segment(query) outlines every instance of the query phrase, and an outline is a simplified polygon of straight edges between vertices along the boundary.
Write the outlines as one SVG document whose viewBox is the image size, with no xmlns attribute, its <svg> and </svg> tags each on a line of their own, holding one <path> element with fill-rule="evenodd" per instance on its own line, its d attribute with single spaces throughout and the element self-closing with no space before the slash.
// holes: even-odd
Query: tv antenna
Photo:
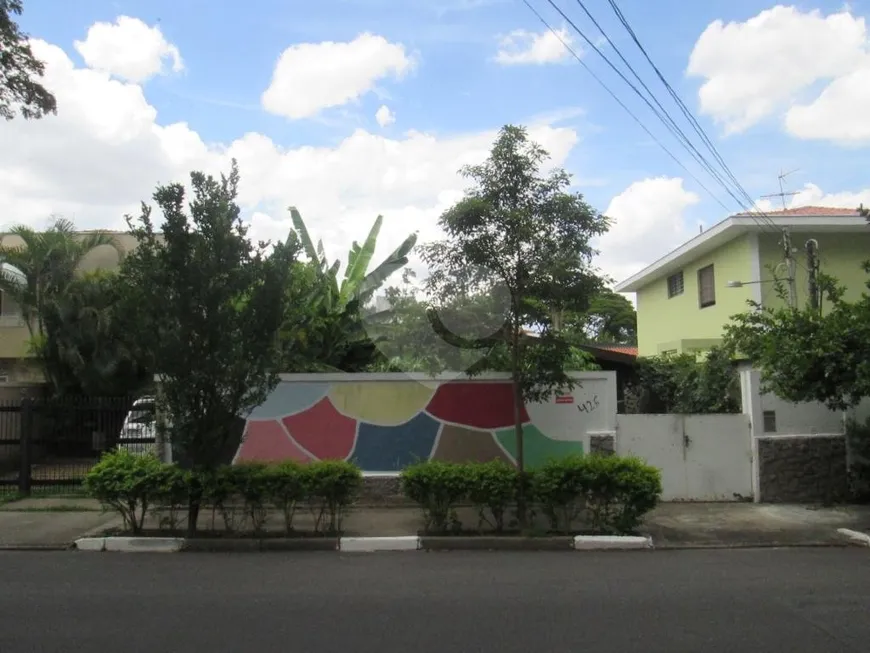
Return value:
<svg viewBox="0 0 870 653">
<path fill-rule="evenodd" d="M 762 198 L 770 198 L 779 197 L 781 201 L 783 210 L 787 209 L 785 197 L 799 194 L 797 191 L 784 191 L 784 179 L 795 172 L 799 171 L 799 169 L 795 169 L 785 173 L 781 171 L 778 177 L 780 193 L 778 193 L 763 195 Z"/>
</svg>

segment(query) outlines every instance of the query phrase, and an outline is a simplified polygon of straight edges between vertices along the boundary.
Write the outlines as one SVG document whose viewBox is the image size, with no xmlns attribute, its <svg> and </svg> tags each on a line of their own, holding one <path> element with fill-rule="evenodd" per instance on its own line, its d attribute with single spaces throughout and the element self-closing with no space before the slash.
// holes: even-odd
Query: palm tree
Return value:
<svg viewBox="0 0 870 653">
<path fill-rule="evenodd" d="M 47 230 L 41 232 L 24 225 L 15 226 L 6 234 L 20 239 L 21 245 L 7 245 L 0 242 L 0 291 L 4 292 L 20 306 L 23 318 L 32 338 L 44 336 L 45 331 L 43 318 L 47 304 L 60 296 L 75 278 L 78 269 L 85 256 L 97 247 L 108 245 L 114 247 L 122 257 L 123 252 L 119 243 L 112 235 L 104 232 L 90 232 L 77 235 L 73 222 L 58 218 Z"/>
</svg>

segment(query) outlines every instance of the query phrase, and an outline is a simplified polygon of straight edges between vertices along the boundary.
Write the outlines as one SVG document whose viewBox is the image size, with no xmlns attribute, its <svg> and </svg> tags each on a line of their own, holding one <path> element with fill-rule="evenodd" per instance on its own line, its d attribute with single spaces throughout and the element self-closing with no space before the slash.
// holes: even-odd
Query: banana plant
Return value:
<svg viewBox="0 0 870 653">
<path fill-rule="evenodd" d="M 368 271 L 383 221 L 383 217 L 379 215 L 376 219 L 362 246 L 355 240 L 349 252 L 343 280 L 338 284 L 339 259 L 330 265 L 326 256 L 322 241 L 314 245 L 299 211 L 294 207 L 289 208 L 294 227 L 308 257 L 317 264 L 322 274 L 327 276 L 330 281 L 330 296 L 328 300 L 336 310 L 342 310 L 355 300 L 361 305 L 365 304 L 383 284 L 389 276 L 408 264 L 408 255 L 418 240 L 416 232 L 410 235 L 372 271 Z"/>
</svg>

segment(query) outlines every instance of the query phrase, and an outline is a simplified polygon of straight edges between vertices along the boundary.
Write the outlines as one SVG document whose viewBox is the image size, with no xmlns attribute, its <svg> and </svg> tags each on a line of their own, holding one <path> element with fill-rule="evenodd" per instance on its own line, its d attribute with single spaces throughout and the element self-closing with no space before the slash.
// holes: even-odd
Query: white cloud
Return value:
<svg viewBox="0 0 870 653">
<path fill-rule="evenodd" d="M 97 22 L 90 27 L 84 41 L 75 41 L 74 46 L 89 67 L 106 72 L 117 77 L 135 82 L 142 82 L 164 72 L 168 62 L 175 73 L 183 70 L 183 62 L 178 48 L 166 40 L 158 26 L 150 27 L 139 19 L 126 16 L 119 16 L 115 23 Z"/>
<path fill-rule="evenodd" d="M 59 114 L 36 121 L 0 122 L 0 203 L 4 208 L 4 226 L 21 222 L 43 227 L 52 213 L 73 219 L 79 228 L 124 228 L 123 214 L 138 213 L 140 200 L 150 201 L 155 184 L 187 180 L 191 168 L 213 173 L 227 171 L 231 156 L 238 159 L 241 173 L 240 202 L 251 223 L 251 236 L 258 239 L 284 239 L 291 226 L 286 206 L 297 205 L 315 238 L 322 238 L 331 258 L 345 257 L 352 240 L 362 238 L 378 214 L 385 215 L 377 256 L 384 256 L 416 229 L 423 241 L 437 236 L 436 218 L 462 195 L 466 182 L 456 173 L 461 166 L 481 161 L 489 152 L 496 130 L 446 136 L 411 131 L 393 139 L 359 129 L 334 146 L 283 148 L 261 133 L 246 133 L 230 143 L 207 145 L 186 123 L 158 124 L 156 111 L 147 101 L 140 86 L 111 79 L 108 73 L 75 67 L 67 55 L 57 46 L 34 40 L 34 54 L 46 63 L 45 85 L 57 95 Z M 529 134 L 552 154 L 553 165 L 562 165 L 579 138 L 572 129 L 533 122 Z"/>
<path fill-rule="evenodd" d="M 600 238 L 597 247 L 601 252 L 598 263 L 604 271 L 618 282 L 632 275 L 697 234 L 685 221 L 685 211 L 700 201 L 699 195 L 684 188 L 682 178 L 657 177 L 636 181 L 611 200 L 604 214 L 613 220 L 610 230 Z"/>
<path fill-rule="evenodd" d="M 379 80 L 389 77 L 400 79 L 415 67 L 415 61 L 402 44 L 391 43 L 381 36 L 364 33 L 349 42 L 329 42 L 296 44 L 283 51 L 276 64 L 270 86 L 262 95 L 262 105 L 267 111 L 293 119 L 312 117 L 324 109 L 343 105 L 356 100 L 372 90 Z"/>
<path fill-rule="evenodd" d="M 524 30 L 516 30 L 501 39 L 500 48 L 495 57 L 495 61 L 503 65 L 517 65 L 554 63 L 566 60 L 571 55 L 561 41 L 571 46 L 572 38 L 565 28 L 558 30 L 558 36 L 548 29 L 539 33 Z"/>
<path fill-rule="evenodd" d="M 385 127 L 395 122 L 395 113 L 389 109 L 387 105 L 382 105 L 377 111 L 375 115 L 376 121 L 381 127 Z"/>
<path fill-rule="evenodd" d="M 701 110 L 723 125 L 727 133 L 741 132 L 767 117 L 787 112 L 786 127 L 799 138 L 830 138 L 834 140 L 851 140 L 854 135 L 866 138 L 866 120 L 855 113 L 862 97 L 866 98 L 867 89 L 858 83 L 864 76 L 855 72 L 870 70 L 870 43 L 864 19 L 851 14 L 848 9 L 825 16 L 818 10 L 804 12 L 797 8 L 779 5 L 743 22 L 723 23 L 720 19 L 711 23 L 698 39 L 690 56 L 687 74 L 705 78 L 699 92 Z M 829 82 L 830 86 L 808 105 L 791 106 L 803 100 L 807 94 L 818 96 L 817 84 Z M 838 102 L 857 105 L 851 110 L 838 106 Z M 847 121 L 835 126 L 829 123 L 838 119 Z"/>
<path fill-rule="evenodd" d="M 834 81 L 810 104 L 793 106 L 786 115 L 786 128 L 794 136 L 805 139 L 827 140 L 847 146 L 864 145 L 870 143 L 870 119 L 867 114 L 870 103 L 870 57 L 868 57 L 865 67 L 842 76 Z"/>
</svg>

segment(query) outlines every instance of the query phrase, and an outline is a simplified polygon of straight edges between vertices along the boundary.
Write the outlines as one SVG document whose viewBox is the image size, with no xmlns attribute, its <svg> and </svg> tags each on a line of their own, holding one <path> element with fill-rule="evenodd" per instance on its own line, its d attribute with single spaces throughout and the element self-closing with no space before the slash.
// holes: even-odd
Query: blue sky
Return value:
<svg viewBox="0 0 870 653">
<path fill-rule="evenodd" d="M 81 0 L 66 3 L 26 0 L 21 26 L 33 37 L 61 48 L 77 69 L 89 66 L 74 44 L 87 38 L 90 26 L 126 15 L 156 29 L 181 55 L 183 71 L 166 70 L 147 79 L 118 82 L 139 87 L 159 126 L 183 123 L 213 152 L 224 151 L 246 134 L 264 135 L 282 153 L 308 147 L 336 149 L 357 130 L 391 141 L 402 141 L 410 129 L 441 139 L 487 132 L 505 123 L 541 120 L 556 128 L 569 128 L 577 139 L 559 162 L 576 176 L 578 188 L 596 208 L 620 210 L 623 226 L 634 220 L 666 235 L 647 245 L 626 243 L 630 232 L 624 227 L 605 243 L 612 250 L 606 258 L 614 275 L 623 274 L 679 245 L 682 237 L 722 218 L 725 211 L 655 144 L 573 59 L 523 65 L 503 65 L 494 59 L 504 36 L 516 30 L 541 31 L 542 26 L 521 0 L 324 0 L 320 3 L 252 0 L 245 3 Z M 801 2 L 787 5 L 746 41 L 734 34 L 710 41 L 702 75 L 687 76 L 690 58 L 704 31 L 715 21 L 743 25 L 775 5 L 757 0 L 623 0 L 619 4 L 649 54 L 700 121 L 751 196 L 776 192 L 779 170 L 800 169 L 786 180 L 791 190 L 815 189 L 798 198 L 807 202 L 853 201 L 870 187 L 866 174 L 868 137 L 860 127 L 833 135 L 820 122 L 844 123 L 845 118 L 821 120 L 813 113 L 797 127 L 784 127 L 789 106 L 811 104 L 840 77 L 870 71 L 862 57 L 870 48 L 857 26 L 868 16 L 868 2 Z M 401 45 L 414 67 L 403 75 L 382 75 L 368 91 L 339 106 L 327 107 L 311 116 L 293 119 L 265 110 L 261 97 L 272 81 L 278 59 L 287 48 L 303 43 L 352 42 L 365 31 Z M 758 48 L 756 59 L 744 62 L 745 70 L 725 70 L 747 85 L 758 84 L 751 101 L 756 101 L 783 79 L 801 75 L 801 52 L 786 56 L 769 84 L 762 76 L 750 83 L 743 78 L 764 69 L 773 58 L 764 49 L 781 41 L 793 49 L 813 28 L 812 11 L 822 22 L 835 13 L 849 18 L 831 20 L 829 34 L 812 48 L 849 41 L 836 31 L 851 28 L 852 47 L 801 80 L 778 89 L 777 108 L 728 135 L 721 108 L 739 106 L 742 96 L 713 98 L 705 110 L 698 95 L 702 84 L 720 73 L 733 53 Z M 55 191 L 51 200 L 29 195 L 34 187 L 55 182 L 41 180 L 0 189 L 0 197 L 11 197 L 22 210 L 19 221 L 36 221 L 38 211 L 62 212 L 69 206 L 86 221 L 146 197 L 92 201 L 76 190 L 74 201 Z M 586 62 L 694 174 L 734 212 L 741 208 L 692 163 L 687 153 L 595 53 L 573 34 Z M 662 216 L 647 208 L 635 216 L 627 203 L 614 201 L 634 184 L 654 178 L 683 179 L 680 191 L 698 196 L 690 201 L 677 202 L 667 215 L 669 198 L 662 198 Z M 604 0 L 586 0 L 587 7 L 673 115 L 680 115 Z M 249 208 L 274 228 L 283 194 L 266 187 L 251 193 Z M 347 222 L 306 207 L 341 254 Z M 400 206 L 420 208 L 416 219 L 432 222 L 440 203 L 416 193 Z M 575 0 L 557 2 L 593 40 L 601 37 Z M 111 163 L 118 149 L 101 136 L 98 166 L 121 166 L 123 158 Z M 350 191 L 334 209 L 382 211 L 373 196 L 354 207 Z M 557 29 L 565 24 L 545 0 L 531 1 Z M 396 121 L 381 127 L 374 116 L 380 105 L 388 106 Z M 141 188 L 150 188 L 176 169 L 157 167 L 159 179 L 144 179 Z M 839 89 L 860 98 L 864 92 L 847 78 Z M 324 85 L 343 72 L 341 64 L 321 73 Z M 0 166 L 18 170 L 24 162 L 4 154 Z M 41 137 L 39 127 L 27 125 L 27 144 Z M 323 194 L 344 179 L 324 180 Z M 353 224 L 353 238 L 363 237 L 365 226 Z M 40 176 L 32 155 L 27 175 Z M 656 195 L 647 193 L 641 199 L 656 205 Z M 602 44 L 602 52 L 615 59 L 613 49 Z M 564 133 L 550 134 L 557 145 Z M 395 225 L 397 239 L 405 224 Z M 651 223 L 663 219 L 662 231 Z"/>
</svg>

